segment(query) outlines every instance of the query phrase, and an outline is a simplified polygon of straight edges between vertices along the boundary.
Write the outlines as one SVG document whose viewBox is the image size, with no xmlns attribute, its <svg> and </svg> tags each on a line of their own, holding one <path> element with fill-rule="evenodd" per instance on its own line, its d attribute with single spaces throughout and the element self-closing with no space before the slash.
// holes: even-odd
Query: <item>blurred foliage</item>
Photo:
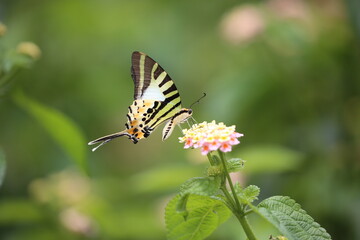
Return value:
<svg viewBox="0 0 360 240">
<path fill-rule="evenodd" d="M 69 119 L 61 113 L 53 109 L 48 108 L 42 105 L 27 97 L 20 91 L 14 94 L 14 99 L 17 104 L 35 118 L 51 135 L 65 150 L 76 162 L 79 165 L 80 169 L 87 173 L 87 166 L 85 158 L 86 156 L 86 142 L 82 134 L 78 129 L 76 125 Z"/>
<path fill-rule="evenodd" d="M 193 108 L 197 121 L 214 120 L 237 125 L 237 131 L 246 134 L 241 143 L 230 155 L 246 160 L 244 171 L 239 178 L 245 184 L 255 184 L 261 188 L 259 201 L 273 195 L 288 195 L 297 202 L 336 239 L 360 239 L 360 201 L 360 59 L 360 9 L 356 0 L 304 1 L 299 0 L 235 1 L 160 1 L 67 0 L 59 1 L 29 0 L 1 0 L 0 5 L 0 20 L 6 28 L 0 27 L 0 43 L 1 73 L 13 68 L 8 64 L 22 62 L 30 69 L 10 73 L 12 81 L 0 95 L 0 145 L 7 162 L 5 178 L 0 189 L 0 239 L 165 239 L 164 208 L 171 196 L 186 179 L 204 173 L 204 159 L 197 150 L 185 151 L 177 141 L 178 131 L 168 140 L 162 143 L 159 130 L 135 146 L 126 138 L 111 142 L 95 153 L 76 153 L 89 163 L 90 178 L 73 168 L 74 162 L 69 151 L 84 151 L 73 132 L 85 133 L 87 141 L 123 128 L 128 105 L 132 102 L 133 86 L 130 74 L 130 57 L 133 50 L 143 51 L 158 61 L 175 81 L 182 97 L 184 107 L 188 106 L 206 92 L 208 96 Z M 242 233 L 234 219 L 229 219 L 208 239 L 239 239 Z M 29 64 L 29 54 L 19 54 L 19 41 L 33 41 L 41 48 L 41 58 L 34 64 Z M 20 88 L 24 94 L 23 104 L 40 107 L 39 115 L 29 114 L 14 101 L 14 95 Z M 270 234 L 279 235 L 259 219 L 253 226 L 259 238 L 268 239 Z M 70 124 L 47 121 L 46 112 L 59 116 Z M 48 134 L 49 128 L 63 134 L 61 140 Z M 32 119 L 31 115 L 46 122 L 42 125 Z M 54 130 L 52 124 L 59 125 Z"/>
<path fill-rule="evenodd" d="M 0 188 L 3 182 L 4 176 L 5 178 L 6 164 L 5 157 L 1 149 L 0 150 Z"/>
</svg>

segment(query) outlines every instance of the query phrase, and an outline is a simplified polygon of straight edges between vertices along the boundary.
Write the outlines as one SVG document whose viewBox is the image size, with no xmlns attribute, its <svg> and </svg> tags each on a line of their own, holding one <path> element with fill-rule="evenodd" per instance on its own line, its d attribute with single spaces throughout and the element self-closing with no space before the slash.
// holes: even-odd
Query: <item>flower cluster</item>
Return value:
<svg viewBox="0 0 360 240">
<path fill-rule="evenodd" d="M 210 123 L 204 122 L 199 124 L 195 124 L 189 129 L 184 129 L 183 132 L 184 136 L 179 138 L 180 142 L 184 142 L 185 144 L 184 148 L 201 148 L 201 154 L 205 155 L 212 151 L 219 150 L 223 152 L 227 152 L 231 151 L 233 145 L 236 145 L 240 143 L 237 138 L 242 137 L 243 134 L 235 132 L 235 125 L 228 127 L 221 122 L 219 123 L 213 121 Z"/>
</svg>

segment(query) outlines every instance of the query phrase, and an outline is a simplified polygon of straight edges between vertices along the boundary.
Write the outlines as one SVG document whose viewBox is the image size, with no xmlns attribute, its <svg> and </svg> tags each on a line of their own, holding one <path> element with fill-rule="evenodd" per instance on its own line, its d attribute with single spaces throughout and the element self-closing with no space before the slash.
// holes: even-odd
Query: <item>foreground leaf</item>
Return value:
<svg viewBox="0 0 360 240">
<path fill-rule="evenodd" d="M 83 171 L 87 172 L 86 155 L 86 142 L 81 132 L 74 122 L 69 118 L 65 115 L 57 110 L 53 109 L 42 104 L 37 102 L 21 93 L 22 92 L 17 92 L 14 96 L 15 102 L 37 120 L 54 139 L 75 162 Z"/>
<path fill-rule="evenodd" d="M 244 165 L 245 161 L 239 158 L 232 158 L 227 161 L 228 167 L 228 171 L 231 172 L 237 172 L 243 169 L 244 167 Z"/>
<path fill-rule="evenodd" d="M 221 181 L 220 177 L 196 177 L 188 180 L 183 184 L 181 185 L 180 189 L 180 193 L 181 195 L 190 194 L 200 195 L 204 196 L 208 196 L 215 195 L 217 191 L 218 191 L 220 187 Z"/>
<path fill-rule="evenodd" d="M 283 234 L 290 240 L 331 240 L 331 236 L 327 233 L 325 229 L 315 222 L 313 218 L 307 214 L 305 210 L 301 209 L 301 206 L 293 200 L 286 196 L 275 196 L 264 200 L 257 207 L 253 207 L 254 211 L 256 212 L 265 218 L 276 227 Z"/>
<path fill-rule="evenodd" d="M 0 151 L 0 186 L 2 185 L 4 177 L 5 177 L 6 165 L 5 156 L 1 150 Z"/>
<path fill-rule="evenodd" d="M 177 212 L 177 205 L 181 195 L 176 195 L 168 204 L 166 208 L 165 217 L 167 232 L 167 239 L 172 240 L 198 240 L 203 239 L 210 235 L 218 226 L 230 217 L 230 211 L 222 201 L 213 199 L 209 197 L 205 196 L 189 195 L 186 206 L 187 212 L 186 220 L 182 213 Z"/>
<path fill-rule="evenodd" d="M 239 183 L 235 184 L 235 190 L 241 202 L 245 204 L 249 204 L 258 199 L 258 195 L 260 194 L 260 188 L 254 185 L 250 185 L 248 186 L 244 189 L 242 189 L 240 185 L 238 184 Z"/>
</svg>

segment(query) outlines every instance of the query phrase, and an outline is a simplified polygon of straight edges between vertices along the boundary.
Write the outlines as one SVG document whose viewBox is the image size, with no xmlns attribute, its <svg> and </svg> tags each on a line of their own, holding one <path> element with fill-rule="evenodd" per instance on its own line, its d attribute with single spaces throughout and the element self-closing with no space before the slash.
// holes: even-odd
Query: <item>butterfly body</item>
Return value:
<svg viewBox="0 0 360 240">
<path fill-rule="evenodd" d="M 101 143 L 98 147 L 94 148 L 93 151 L 102 145 L 115 138 L 122 136 L 126 136 L 135 143 L 144 138 L 147 138 L 157 126 L 167 121 L 163 131 L 163 140 L 169 137 L 174 127 L 178 124 L 187 120 L 192 114 L 192 109 L 181 108 L 181 102 L 179 94 L 174 83 L 168 74 L 163 70 L 159 64 L 145 54 L 140 52 L 134 52 L 132 56 L 132 66 L 131 71 L 135 86 L 134 91 L 134 102 L 128 107 L 127 120 L 125 124 L 126 129 L 124 131 L 108 135 L 97 139 L 90 142 L 89 145 Z"/>
</svg>

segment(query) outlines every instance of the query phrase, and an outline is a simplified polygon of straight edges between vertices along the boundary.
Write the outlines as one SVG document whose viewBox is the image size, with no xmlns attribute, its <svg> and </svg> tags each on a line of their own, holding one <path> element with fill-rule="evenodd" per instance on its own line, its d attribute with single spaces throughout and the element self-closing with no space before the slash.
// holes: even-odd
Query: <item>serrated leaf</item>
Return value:
<svg viewBox="0 0 360 240">
<path fill-rule="evenodd" d="M 177 208 L 178 202 L 181 197 L 177 194 L 167 205 L 165 213 L 165 218 L 167 230 L 167 238 L 170 240 L 200 240 L 205 238 L 211 234 L 218 226 L 229 218 L 231 214 L 230 210 L 226 206 L 222 201 L 216 200 L 206 196 L 190 195 L 187 201 L 187 216 L 185 219 L 182 213 L 177 212 Z"/>
<path fill-rule="evenodd" d="M 0 186 L 2 185 L 5 175 L 6 169 L 6 165 L 5 156 L 3 152 L 2 152 L 0 148 Z"/>
<path fill-rule="evenodd" d="M 263 200 L 257 207 L 252 207 L 255 212 L 256 212 L 265 218 L 276 227 L 278 228 L 278 230 L 290 240 L 331 240 L 331 236 L 327 233 L 325 229 L 315 222 L 313 218 L 307 214 L 305 210 L 301 209 L 301 206 L 292 199 L 286 196 L 276 196 Z"/>
<path fill-rule="evenodd" d="M 250 185 L 245 188 L 246 189 L 241 189 L 241 186 L 240 188 L 238 183 L 234 186 L 236 187 L 235 189 L 239 198 L 240 201 L 245 204 L 249 204 L 258 199 L 258 195 L 260 194 L 260 188 L 254 185 Z"/>
<path fill-rule="evenodd" d="M 181 195 L 190 194 L 194 194 L 198 195 L 207 196 L 215 195 L 217 191 L 218 191 L 220 187 L 221 181 L 220 177 L 195 177 L 197 178 L 192 178 L 188 180 L 183 184 L 181 185 L 180 189 L 180 193 Z"/>
<path fill-rule="evenodd" d="M 237 172 L 244 168 L 244 163 L 245 161 L 239 158 L 232 158 L 227 161 L 228 165 L 228 171 L 231 172 Z"/>
<path fill-rule="evenodd" d="M 21 93 L 22 92 L 18 92 L 14 95 L 14 99 L 17 104 L 31 115 L 35 119 L 40 123 L 51 136 L 63 149 L 80 168 L 82 170 L 87 173 L 86 152 L 86 148 L 87 144 L 83 135 L 79 129 L 73 121 L 65 115 L 59 111 L 46 106 L 42 104 L 37 102 Z"/>
</svg>

